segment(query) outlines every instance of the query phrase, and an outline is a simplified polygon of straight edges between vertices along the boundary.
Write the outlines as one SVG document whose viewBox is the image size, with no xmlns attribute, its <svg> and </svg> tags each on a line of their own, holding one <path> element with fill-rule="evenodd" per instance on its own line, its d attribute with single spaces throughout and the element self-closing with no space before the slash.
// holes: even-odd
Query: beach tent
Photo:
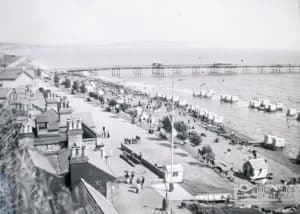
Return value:
<svg viewBox="0 0 300 214">
<path fill-rule="evenodd" d="M 173 172 L 172 174 L 171 165 L 166 165 L 163 167 L 164 175 L 165 182 L 170 183 L 170 182 L 175 183 L 182 182 L 183 180 L 183 176 L 184 170 L 181 164 L 174 164 L 173 167 Z"/>
<path fill-rule="evenodd" d="M 97 92 L 99 96 L 103 96 L 104 95 L 104 91 L 101 89 L 100 88 Z"/>
<path fill-rule="evenodd" d="M 257 159 L 253 159 L 249 160 L 243 164 L 243 169 L 244 175 L 248 177 L 253 180 L 266 178 L 268 173 L 268 166 L 264 158 L 255 158 Z"/>
</svg>

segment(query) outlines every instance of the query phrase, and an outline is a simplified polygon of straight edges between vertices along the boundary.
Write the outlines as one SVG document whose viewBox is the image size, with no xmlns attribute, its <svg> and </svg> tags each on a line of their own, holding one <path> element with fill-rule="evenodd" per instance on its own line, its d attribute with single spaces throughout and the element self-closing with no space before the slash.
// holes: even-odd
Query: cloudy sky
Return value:
<svg viewBox="0 0 300 214">
<path fill-rule="evenodd" d="M 24 0 L 0 0 L 0 42 L 15 42 L 56 45 L 70 44 L 100 44 L 145 41 L 188 42 L 195 42 L 199 46 L 205 48 L 249 48 L 272 49 L 287 49 L 300 50 L 300 0 Z"/>
</svg>

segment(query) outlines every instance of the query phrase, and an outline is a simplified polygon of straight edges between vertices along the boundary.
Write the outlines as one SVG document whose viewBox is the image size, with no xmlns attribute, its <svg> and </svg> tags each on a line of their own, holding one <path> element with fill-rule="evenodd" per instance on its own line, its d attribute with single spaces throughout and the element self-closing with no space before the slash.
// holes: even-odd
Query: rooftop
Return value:
<svg viewBox="0 0 300 214">
<path fill-rule="evenodd" d="M 33 78 L 32 76 L 28 74 L 25 70 L 18 68 L 14 69 L 5 69 L 4 71 L 0 72 L 0 80 L 13 80 L 17 79 L 17 77 L 23 73 L 25 73 L 28 77 Z"/>
<path fill-rule="evenodd" d="M 81 181 L 84 185 L 90 195 L 94 200 L 99 207 L 103 212 L 103 213 L 108 214 L 117 214 L 119 213 L 114 207 L 110 201 L 108 200 L 99 192 L 93 187 L 89 184 L 83 179 L 81 179 Z"/>
<path fill-rule="evenodd" d="M 46 123 L 46 122 L 50 123 L 54 123 L 59 121 L 59 119 L 58 115 L 56 111 L 52 109 L 48 110 L 42 114 L 41 115 L 37 115 L 36 118 L 37 123 Z"/>
</svg>

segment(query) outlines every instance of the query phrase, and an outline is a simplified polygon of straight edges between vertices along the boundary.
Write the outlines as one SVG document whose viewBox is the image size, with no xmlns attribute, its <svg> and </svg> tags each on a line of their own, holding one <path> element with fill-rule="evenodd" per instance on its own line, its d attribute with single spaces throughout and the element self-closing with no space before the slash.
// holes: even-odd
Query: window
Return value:
<svg viewBox="0 0 300 214">
<path fill-rule="evenodd" d="M 176 177 L 180 174 L 178 172 L 173 172 L 173 177 Z"/>
</svg>

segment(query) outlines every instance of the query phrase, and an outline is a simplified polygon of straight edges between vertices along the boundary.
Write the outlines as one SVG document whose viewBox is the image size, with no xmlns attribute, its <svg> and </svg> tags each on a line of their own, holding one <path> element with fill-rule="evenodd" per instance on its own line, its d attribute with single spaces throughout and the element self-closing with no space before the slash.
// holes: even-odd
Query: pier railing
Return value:
<svg viewBox="0 0 300 214">
<path fill-rule="evenodd" d="M 134 76 L 142 76 L 143 74 L 150 73 L 154 76 L 164 76 L 170 74 L 178 76 L 185 74 L 199 75 L 202 74 L 216 75 L 220 74 L 223 75 L 227 75 L 249 73 L 300 73 L 300 65 L 292 64 L 281 64 L 259 65 L 231 64 L 216 63 L 212 64 L 180 64 L 166 65 L 162 64 L 156 65 L 123 65 L 95 67 L 88 67 L 66 68 L 60 68 L 49 70 L 55 72 L 60 72 L 83 74 L 87 72 L 95 75 L 97 72 L 106 71 L 110 71 L 112 76 L 120 76 L 122 71 L 127 70 L 131 70 Z"/>
</svg>

